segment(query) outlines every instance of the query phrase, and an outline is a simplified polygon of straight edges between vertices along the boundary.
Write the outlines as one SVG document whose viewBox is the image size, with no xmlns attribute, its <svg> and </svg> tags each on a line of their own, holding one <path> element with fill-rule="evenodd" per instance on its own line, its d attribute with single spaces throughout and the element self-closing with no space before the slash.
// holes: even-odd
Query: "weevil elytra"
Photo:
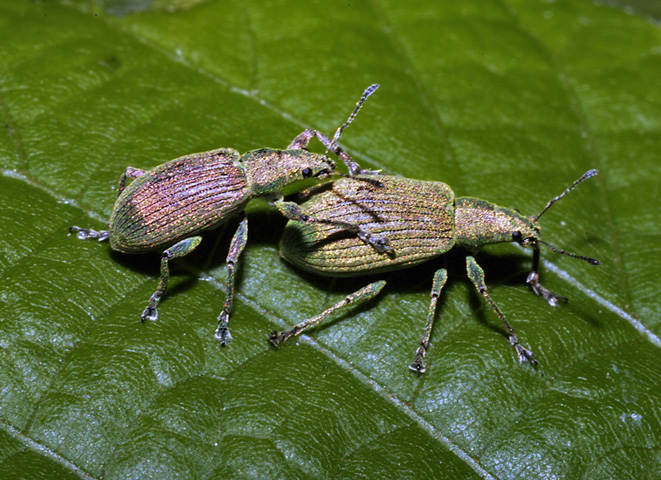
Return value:
<svg viewBox="0 0 661 480">
<path fill-rule="evenodd" d="M 257 149 L 241 155 L 234 149 L 226 148 L 188 155 L 169 161 L 149 171 L 128 167 L 119 180 L 117 196 L 109 222 L 109 229 L 98 231 L 73 226 L 71 230 L 81 239 L 94 238 L 100 241 L 109 240 L 112 249 L 124 253 L 136 254 L 156 250 L 163 250 L 159 284 L 141 316 L 142 321 L 158 319 L 158 302 L 166 290 L 169 278 L 169 261 L 190 254 L 200 243 L 202 238 L 199 233 L 216 227 L 243 211 L 249 200 L 256 197 L 265 197 L 288 218 L 307 222 L 315 219 L 300 216 L 298 205 L 283 200 L 282 189 L 306 178 L 322 178 L 337 174 L 334 163 L 327 156 L 306 151 L 309 141 L 315 137 L 346 164 L 350 175 L 376 173 L 364 170 L 336 144 L 341 133 L 355 117 L 364 102 L 380 85 L 374 84 L 366 89 L 348 119 L 337 131 L 332 141 L 316 130 L 308 129 L 297 136 L 285 150 L 273 149 Z M 232 338 L 228 326 L 234 293 L 234 271 L 236 263 L 246 244 L 249 224 L 244 216 L 232 239 L 227 259 L 228 277 L 228 289 L 215 336 L 223 345 Z M 381 239 L 373 240 L 357 228 L 356 233 L 380 250 Z M 126 185 L 127 179 L 133 179 L 132 183 Z"/>
<path fill-rule="evenodd" d="M 488 293 L 483 271 L 473 256 L 483 245 L 513 241 L 533 248 L 532 269 L 527 279 L 534 292 L 553 306 L 568 299 L 555 294 L 542 286 L 539 279 L 540 245 L 545 245 L 553 251 L 599 265 L 596 259 L 565 252 L 542 240 L 539 219 L 552 205 L 583 181 L 598 173 L 591 169 L 558 196 L 549 201 L 540 214 L 532 217 L 524 216 L 514 209 L 506 208 L 472 197 L 455 197 L 453 190 L 442 182 L 422 181 L 393 176 L 379 176 L 379 188 L 356 177 L 340 179 L 323 187 L 331 187 L 313 195 L 300 206 L 304 214 L 318 219 L 327 219 L 330 224 L 289 221 L 281 239 L 281 254 L 284 259 L 303 270 L 326 276 L 358 276 L 407 268 L 440 256 L 456 246 L 470 251 L 465 261 L 468 277 L 501 321 L 520 361 L 537 364 L 532 351 L 520 344 L 514 329 Z M 275 346 L 319 323 L 333 312 L 349 304 L 375 297 L 386 283 L 378 280 L 349 296 L 328 310 L 284 332 L 273 332 L 268 336 Z M 430 339 L 437 300 L 447 278 L 446 268 L 439 268 L 433 278 L 430 305 L 423 335 L 410 368 L 419 373 L 425 372 L 424 360 Z M 340 226 L 331 224 L 338 221 L 346 222 L 371 234 L 388 240 L 387 248 L 379 251 Z"/>
</svg>

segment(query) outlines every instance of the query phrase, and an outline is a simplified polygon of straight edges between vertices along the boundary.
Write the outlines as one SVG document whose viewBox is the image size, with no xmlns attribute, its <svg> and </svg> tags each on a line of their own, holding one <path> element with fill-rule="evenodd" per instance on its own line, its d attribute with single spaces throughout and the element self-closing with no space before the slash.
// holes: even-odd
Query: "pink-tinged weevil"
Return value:
<svg viewBox="0 0 661 480">
<path fill-rule="evenodd" d="M 159 283 L 140 319 L 157 321 L 159 302 L 166 290 L 169 278 L 169 262 L 192 252 L 202 242 L 201 232 L 214 228 L 243 212 L 247 202 L 256 197 L 265 197 L 288 218 L 304 222 L 315 222 L 314 218 L 302 215 L 296 203 L 285 201 L 282 192 L 285 187 L 310 178 L 325 178 L 337 173 L 334 162 L 325 155 L 312 153 L 307 150 L 308 143 L 314 137 L 346 164 L 350 175 L 366 174 L 368 178 L 376 172 L 364 170 L 345 152 L 336 143 L 343 129 L 350 124 L 366 99 L 379 87 L 375 83 L 365 90 L 349 118 L 337 131 L 332 141 L 316 130 L 308 129 L 297 136 L 285 150 L 263 148 L 240 155 L 235 149 L 224 148 L 182 156 L 149 170 L 128 167 L 120 177 L 117 196 L 108 225 L 108 230 L 96 231 L 75 226 L 70 229 L 81 239 L 109 240 L 112 249 L 124 253 L 135 254 L 163 250 Z M 228 326 L 233 302 L 235 265 L 246 244 L 248 233 L 247 218 L 243 217 L 232 239 L 227 258 L 228 288 L 223 308 L 218 317 L 218 325 L 215 336 L 223 345 L 232 339 Z M 372 239 L 357 228 L 358 235 L 379 249 L 382 239 Z M 134 180 L 126 186 L 128 179 Z"/>
</svg>

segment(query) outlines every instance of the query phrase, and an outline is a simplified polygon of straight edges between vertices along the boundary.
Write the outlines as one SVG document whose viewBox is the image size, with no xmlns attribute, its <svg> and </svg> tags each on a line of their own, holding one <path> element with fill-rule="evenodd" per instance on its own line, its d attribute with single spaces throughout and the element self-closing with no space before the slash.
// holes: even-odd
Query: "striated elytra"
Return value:
<svg viewBox="0 0 661 480">
<path fill-rule="evenodd" d="M 520 344 L 513 328 L 487 292 L 483 271 L 472 256 L 486 244 L 514 242 L 533 248 L 533 266 L 527 280 L 536 294 L 544 298 L 553 306 L 567 299 L 551 292 L 539 283 L 540 244 L 545 245 L 554 251 L 598 265 L 595 259 L 565 252 L 542 240 L 539 219 L 555 201 L 560 199 L 584 180 L 597 174 L 597 170 L 589 170 L 560 195 L 551 200 L 538 216 L 527 217 L 512 209 L 471 197 L 456 198 L 451 188 L 442 182 L 422 181 L 394 176 L 380 176 L 378 187 L 358 177 L 343 178 L 324 186 L 300 206 L 305 215 L 329 222 L 305 223 L 293 219 L 288 222 L 281 240 L 280 251 L 284 259 L 302 270 L 330 277 L 357 276 L 407 268 L 440 256 L 456 246 L 465 248 L 472 254 L 465 258 L 468 277 L 501 321 L 520 361 L 537 364 L 532 351 Z M 319 323 L 330 314 L 351 303 L 364 301 L 375 296 L 385 285 L 385 281 L 377 281 L 352 294 L 321 314 L 297 325 L 288 331 L 271 333 L 269 338 L 276 346 L 291 337 Z M 426 371 L 424 360 L 430 339 L 437 300 L 447 278 L 447 271 L 441 267 L 434 276 L 431 293 L 431 302 L 423 335 L 410 368 L 419 373 Z M 374 238 L 382 238 L 387 248 L 378 249 L 355 234 L 357 227 Z M 341 227 L 340 222 L 352 225 L 354 230 Z"/>
</svg>

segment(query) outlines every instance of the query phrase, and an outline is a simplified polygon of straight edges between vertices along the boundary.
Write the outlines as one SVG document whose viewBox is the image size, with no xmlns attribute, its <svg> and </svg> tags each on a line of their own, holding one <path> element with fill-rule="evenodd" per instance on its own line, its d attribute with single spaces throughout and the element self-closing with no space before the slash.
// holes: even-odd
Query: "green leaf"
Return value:
<svg viewBox="0 0 661 480">
<path fill-rule="evenodd" d="M 590 478 L 658 478 L 661 474 L 661 344 L 659 195 L 661 135 L 661 29 L 644 18 L 594 3 L 574 0 L 432 1 L 314 2 L 167 1 L 35 2 L 13 0 L 0 4 L 0 112 L 6 129 L 0 139 L 0 478 Z M 536 369 L 518 363 L 500 324 L 465 277 L 464 253 L 456 251 L 419 267 L 389 274 L 383 295 L 276 349 L 269 346 L 265 335 L 313 316 L 375 278 L 327 279 L 299 272 L 278 258 L 278 239 L 286 222 L 264 202 L 249 206 L 250 240 L 240 263 L 231 344 L 223 349 L 212 337 L 225 292 L 225 255 L 237 221 L 207 235 L 199 250 L 175 263 L 171 287 L 161 305 L 159 322 L 141 325 L 139 315 L 157 284 L 159 255 L 129 256 L 111 252 L 109 246 L 66 234 L 71 224 L 101 229 L 111 213 L 117 180 L 127 166 L 150 168 L 179 155 L 221 147 L 245 151 L 266 146 L 284 147 L 307 126 L 331 135 L 346 118 L 366 85 L 382 84 L 342 136 L 342 145 L 366 168 L 450 184 L 458 195 L 478 196 L 533 216 L 586 170 L 598 167 L 600 175 L 582 185 L 543 216 L 544 238 L 567 251 L 600 258 L 600 268 L 544 250 L 541 276 L 545 286 L 572 299 L 556 309 L 531 293 L 525 283 L 531 255 L 511 244 L 486 248 L 478 255 L 492 296 L 541 363 Z M 433 272 L 446 263 L 451 276 L 441 296 L 424 376 L 407 370 L 423 331 Z"/>
</svg>

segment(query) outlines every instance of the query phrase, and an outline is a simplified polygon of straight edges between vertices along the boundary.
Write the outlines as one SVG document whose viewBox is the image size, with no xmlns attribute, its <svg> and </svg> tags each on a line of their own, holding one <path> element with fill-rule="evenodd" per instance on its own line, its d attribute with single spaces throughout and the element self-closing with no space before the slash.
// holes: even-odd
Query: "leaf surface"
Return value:
<svg viewBox="0 0 661 480">
<path fill-rule="evenodd" d="M 26 2 L 15 0 L 0 4 L 0 109 L 5 127 L 0 144 L 0 478 L 541 478 L 659 478 L 661 427 L 661 308 L 657 299 L 661 252 L 659 191 L 661 136 L 661 29 L 643 17 L 585 1 L 420 1 L 415 7 L 388 0 L 332 5 L 309 1 Z M 600 258 L 599 268 L 543 249 L 542 283 L 571 299 L 570 303 L 553 309 L 525 286 L 531 255 L 514 245 L 489 246 L 475 257 L 485 270 L 490 293 L 541 363 L 536 369 L 518 363 L 499 322 L 465 277 L 464 254 L 458 250 L 420 267 L 380 276 L 389 282 L 381 296 L 274 350 L 265 336 L 317 314 L 376 278 L 330 279 L 301 273 L 278 258 L 278 239 L 286 222 L 263 201 L 249 205 L 250 240 L 240 263 L 231 344 L 223 349 L 212 337 L 226 289 L 225 255 L 237 221 L 207 234 L 199 250 L 174 264 L 171 286 L 160 307 L 160 321 L 141 325 L 139 315 L 157 284 L 159 255 L 131 256 L 113 253 L 107 245 L 66 235 L 71 224 L 101 229 L 111 213 L 118 177 L 129 166 L 148 169 L 180 155 L 222 147 L 244 151 L 264 147 L 283 147 L 308 126 L 330 135 L 346 119 L 362 90 L 371 83 L 381 83 L 340 142 L 364 167 L 451 185 L 457 195 L 475 196 L 534 215 L 585 171 L 596 167 L 601 173 L 554 206 L 542 219 L 545 239 L 568 251 Z M 407 370 L 423 331 L 433 272 L 446 264 L 451 276 L 441 298 L 423 377 Z"/>
</svg>

